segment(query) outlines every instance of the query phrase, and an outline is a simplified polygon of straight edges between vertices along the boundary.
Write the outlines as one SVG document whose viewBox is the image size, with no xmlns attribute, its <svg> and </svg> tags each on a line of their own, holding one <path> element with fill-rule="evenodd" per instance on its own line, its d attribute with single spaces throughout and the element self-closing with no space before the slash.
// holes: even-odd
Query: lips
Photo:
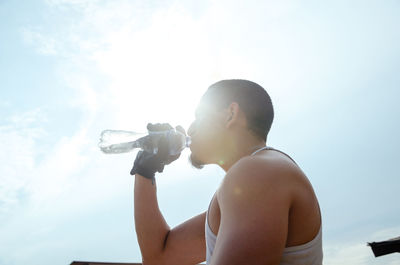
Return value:
<svg viewBox="0 0 400 265">
<path fill-rule="evenodd" d="M 189 147 L 189 149 L 190 149 L 192 153 L 196 153 L 196 150 L 198 150 L 198 146 L 197 139 L 195 137 L 191 137 L 191 143 Z"/>
<path fill-rule="evenodd" d="M 191 144 L 189 145 L 189 149 L 193 152 L 194 141 L 192 137 L 191 140 Z"/>
</svg>

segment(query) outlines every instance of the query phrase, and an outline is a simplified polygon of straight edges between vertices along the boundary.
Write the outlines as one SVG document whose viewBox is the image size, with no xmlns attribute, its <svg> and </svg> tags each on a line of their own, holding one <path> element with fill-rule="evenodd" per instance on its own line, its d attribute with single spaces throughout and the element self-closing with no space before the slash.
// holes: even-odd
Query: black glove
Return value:
<svg viewBox="0 0 400 265">
<path fill-rule="evenodd" d="M 155 174 L 157 172 L 163 172 L 164 166 L 169 164 L 175 160 L 179 158 L 180 154 L 178 154 L 173 156 L 169 155 L 169 144 L 168 140 L 165 136 L 161 136 L 157 144 L 158 150 L 156 154 L 143 150 L 139 151 L 134 162 L 133 168 L 130 173 L 131 175 L 138 174 L 142 175 L 144 177 L 154 180 Z M 147 126 L 148 132 L 162 131 L 166 131 L 172 129 L 172 126 L 166 123 L 162 124 L 153 124 L 149 123 Z M 176 128 L 180 131 L 184 132 L 183 128 L 179 126 Z"/>
</svg>

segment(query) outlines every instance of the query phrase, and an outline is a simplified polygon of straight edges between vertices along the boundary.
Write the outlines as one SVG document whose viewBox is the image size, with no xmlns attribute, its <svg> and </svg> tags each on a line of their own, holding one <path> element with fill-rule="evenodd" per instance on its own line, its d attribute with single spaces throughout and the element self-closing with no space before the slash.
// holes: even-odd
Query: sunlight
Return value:
<svg viewBox="0 0 400 265">
<path fill-rule="evenodd" d="M 167 122 L 174 126 L 181 125 L 187 130 L 194 116 L 194 110 L 200 98 L 215 77 L 215 71 L 211 66 L 212 59 L 203 48 L 207 45 L 204 36 L 199 35 L 200 29 L 194 30 L 199 27 L 192 18 L 175 10 L 169 10 L 154 14 L 152 26 L 138 32 L 134 32 L 128 27 L 122 29 L 118 32 L 108 35 L 105 42 L 109 44 L 108 49 L 98 51 L 94 57 L 100 69 L 111 78 L 111 82 L 106 97 L 114 109 L 115 129 L 124 129 L 136 131 L 143 131 L 147 123 L 162 123 Z"/>
</svg>

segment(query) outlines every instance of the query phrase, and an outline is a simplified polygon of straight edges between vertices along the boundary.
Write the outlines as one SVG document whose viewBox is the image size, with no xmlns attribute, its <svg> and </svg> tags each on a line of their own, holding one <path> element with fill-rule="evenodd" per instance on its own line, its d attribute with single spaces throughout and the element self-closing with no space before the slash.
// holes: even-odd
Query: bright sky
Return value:
<svg viewBox="0 0 400 265">
<path fill-rule="evenodd" d="M 396 0 L 274 1 L 255 1 L 209 0 L 205 1 L 53 0 L 24 1 L 0 0 L 0 146 L 0 264 L 15 265 L 23 264 L 64 265 L 74 260 L 114 261 L 125 262 L 141 260 L 133 222 L 133 178 L 128 175 L 136 153 L 120 155 L 103 155 L 96 146 L 102 129 L 144 130 L 147 122 L 167 122 L 187 128 L 194 116 L 194 110 L 200 97 L 212 82 L 228 78 L 246 78 L 261 84 L 271 95 L 276 113 L 268 144 L 291 155 L 309 177 L 319 198 L 323 217 L 324 264 L 360 265 L 365 264 L 395 265 L 399 263 L 399 253 L 375 259 L 366 242 L 385 240 L 400 235 L 400 205 L 397 200 L 400 184 L 398 173 L 400 122 L 400 86 L 400 2 Z M 189 154 L 186 150 L 179 160 L 166 168 L 163 174 L 158 176 L 158 195 L 160 207 L 171 228 L 206 209 L 223 176 L 223 171 L 211 165 L 200 171 L 192 168 L 186 160 Z"/>
</svg>

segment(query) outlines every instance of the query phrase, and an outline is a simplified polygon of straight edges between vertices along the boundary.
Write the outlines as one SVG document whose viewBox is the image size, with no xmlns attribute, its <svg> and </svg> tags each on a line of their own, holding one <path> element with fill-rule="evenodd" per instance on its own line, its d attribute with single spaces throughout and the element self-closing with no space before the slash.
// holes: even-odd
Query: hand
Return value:
<svg viewBox="0 0 400 265">
<path fill-rule="evenodd" d="M 159 140 L 157 145 L 158 149 L 157 153 L 155 154 L 143 150 L 139 151 L 134 162 L 134 164 L 130 174 L 133 175 L 137 173 L 145 177 L 150 179 L 154 179 L 156 172 L 163 172 L 164 166 L 169 164 L 179 158 L 180 153 L 173 156 L 169 154 L 169 144 L 168 139 L 163 135 Z M 149 133 L 159 131 L 166 131 L 172 129 L 172 126 L 166 123 L 162 124 L 153 124 L 149 123 L 147 126 Z M 175 129 L 185 134 L 184 130 L 181 126 L 177 126 Z"/>
</svg>

